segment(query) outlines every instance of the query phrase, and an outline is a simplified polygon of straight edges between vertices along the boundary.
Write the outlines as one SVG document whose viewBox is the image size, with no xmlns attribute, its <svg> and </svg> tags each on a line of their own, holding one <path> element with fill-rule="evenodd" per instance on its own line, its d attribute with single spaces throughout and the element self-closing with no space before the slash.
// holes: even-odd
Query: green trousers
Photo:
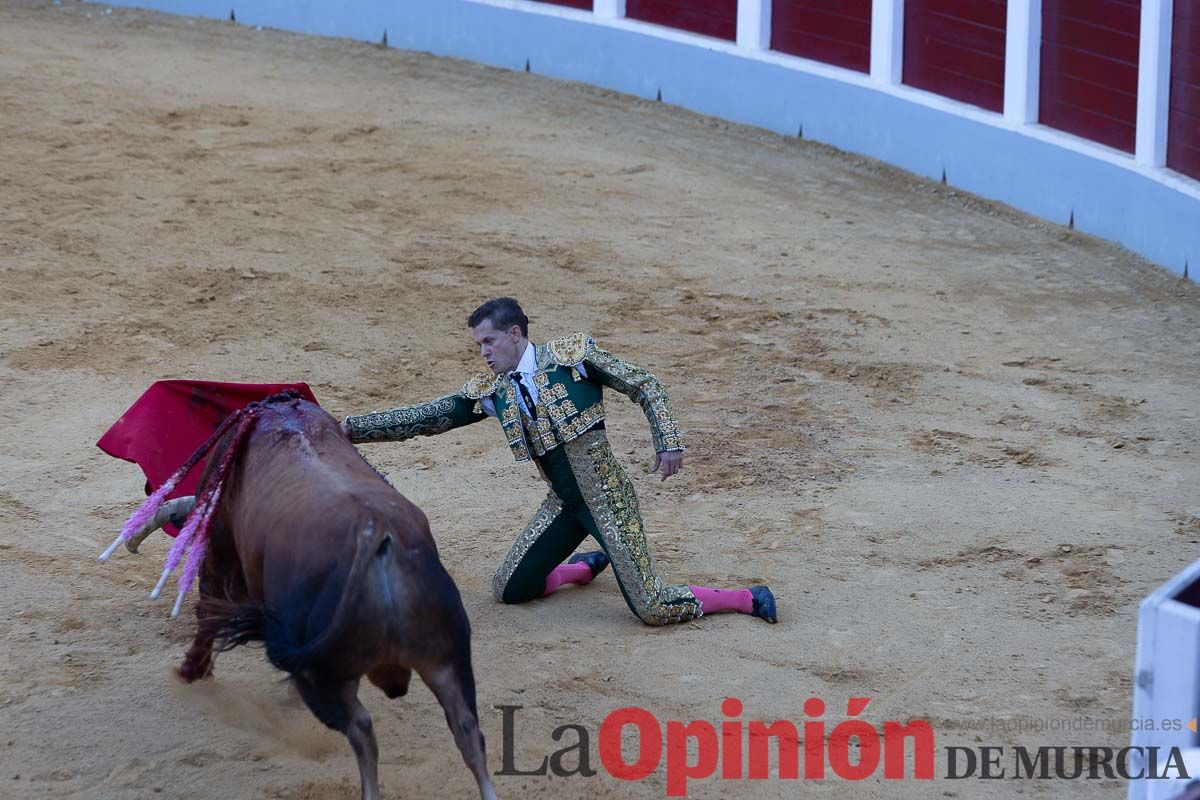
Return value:
<svg viewBox="0 0 1200 800">
<path fill-rule="evenodd" d="M 603 429 L 594 429 L 538 457 L 537 462 L 550 490 L 540 509 L 511 547 L 492 584 L 496 599 L 505 603 L 522 603 L 543 596 L 546 577 L 589 536 L 594 538 L 610 559 L 616 579 L 628 606 L 641 621 L 654 626 L 690 620 L 701 615 L 700 605 L 687 585 L 662 586 L 645 534 L 634 486 L 612 453 Z"/>
</svg>

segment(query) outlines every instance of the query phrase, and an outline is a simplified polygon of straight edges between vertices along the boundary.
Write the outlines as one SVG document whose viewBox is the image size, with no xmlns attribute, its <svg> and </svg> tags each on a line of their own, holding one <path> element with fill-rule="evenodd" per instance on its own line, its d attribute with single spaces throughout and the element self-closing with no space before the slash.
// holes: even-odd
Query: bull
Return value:
<svg viewBox="0 0 1200 800">
<path fill-rule="evenodd" d="M 210 454 L 197 496 L 161 503 L 170 487 L 164 484 L 135 514 L 103 559 L 124 540 L 130 549 L 163 523 L 188 515 L 154 595 L 190 546 L 175 614 L 193 576 L 199 577 L 198 628 L 178 672 L 188 683 L 212 675 L 215 653 L 251 642 L 262 642 L 269 662 L 288 674 L 304 703 L 323 724 L 346 735 L 358 762 L 364 800 L 378 799 L 378 748 L 371 717 L 356 695 L 363 675 L 393 700 L 406 694 L 414 669 L 437 697 L 457 745 L 485 800 L 496 798 L 487 771 L 484 738 L 479 726 L 470 650 L 470 627 L 457 587 L 441 563 L 426 516 L 369 466 L 331 417 L 318 406 L 290 392 L 251 405 L 229 419 L 168 484 Z"/>
</svg>

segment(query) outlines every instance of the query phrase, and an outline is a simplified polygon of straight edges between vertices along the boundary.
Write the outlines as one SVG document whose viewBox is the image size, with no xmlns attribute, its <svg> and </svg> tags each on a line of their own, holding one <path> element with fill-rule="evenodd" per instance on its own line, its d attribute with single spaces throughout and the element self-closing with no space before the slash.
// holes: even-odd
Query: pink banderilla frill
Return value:
<svg viewBox="0 0 1200 800">
<path fill-rule="evenodd" d="M 192 543 L 198 529 L 204 526 L 214 507 L 215 502 L 219 496 L 219 492 L 206 496 L 203 500 L 199 500 L 188 517 L 183 527 L 171 546 L 165 561 L 164 568 L 159 580 L 151 593 L 152 600 L 158 598 L 170 575 L 182 562 Z"/>
<path fill-rule="evenodd" d="M 254 423 L 256 406 L 252 405 L 227 417 L 208 440 L 160 487 L 131 516 L 114 542 L 100 557 L 105 561 L 119 545 L 132 537 L 153 519 L 174 486 L 188 474 L 234 422 L 238 423 L 218 466 L 197 495 L 196 502 L 182 529 L 169 550 L 161 576 L 151 594 L 152 599 L 158 598 L 170 575 L 186 557 L 186 565 L 181 576 L 177 599 L 170 616 L 177 617 L 184 599 L 199 573 L 206 553 L 212 518 L 218 506 L 224 485 L 241 444 Z"/>
<path fill-rule="evenodd" d="M 178 617 L 185 597 L 190 590 L 197 576 L 205 558 L 208 542 L 208 537 L 206 532 L 205 535 L 197 537 L 195 543 L 189 550 L 185 567 L 181 576 L 176 600 L 171 613 L 171 617 Z M 207 533 L 207 520 L 203 526 Z"/>
</svg>

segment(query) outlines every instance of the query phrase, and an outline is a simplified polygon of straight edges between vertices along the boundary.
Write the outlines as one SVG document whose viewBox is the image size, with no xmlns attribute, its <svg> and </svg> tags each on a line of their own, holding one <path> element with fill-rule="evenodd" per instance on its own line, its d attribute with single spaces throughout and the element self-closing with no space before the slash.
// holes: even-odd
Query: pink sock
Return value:
<svg viewBox="0 0 1200 800">
<path fill-rule="evenodd" d="M 701 605 L 702 612 L 706 614 L 728 612 L 751 614 L 753 609 L 753 596 L 749 589 L 716 589 L 697 586 L 689 586 L 691 590 Z"/>
<path fill-rule="evenodd" d="M 591 568 L 585 563 L 576 563 L 572 564 L 563 564 L 558 566 L 547 576 L 545 585 L 544 596 L 553 592 L 565 584 L 585 585 L 593 579 Z"/>
</svg>

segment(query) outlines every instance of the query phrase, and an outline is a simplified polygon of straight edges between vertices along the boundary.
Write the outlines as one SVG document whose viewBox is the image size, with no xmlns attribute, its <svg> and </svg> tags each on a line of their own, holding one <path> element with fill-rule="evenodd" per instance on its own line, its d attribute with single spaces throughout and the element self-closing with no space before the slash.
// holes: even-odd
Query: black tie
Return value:
<svg viewBox="0 0 1200 800">
<path fill-rule="evenodd" d="M 531 419 L 536 420 L 538 416 L 536 406 L 528 389 L 522 381 L 521 373 L 517 372 L 513 372 L 509 375 L 517 386 L 528 410 Z"/>
</svg>

